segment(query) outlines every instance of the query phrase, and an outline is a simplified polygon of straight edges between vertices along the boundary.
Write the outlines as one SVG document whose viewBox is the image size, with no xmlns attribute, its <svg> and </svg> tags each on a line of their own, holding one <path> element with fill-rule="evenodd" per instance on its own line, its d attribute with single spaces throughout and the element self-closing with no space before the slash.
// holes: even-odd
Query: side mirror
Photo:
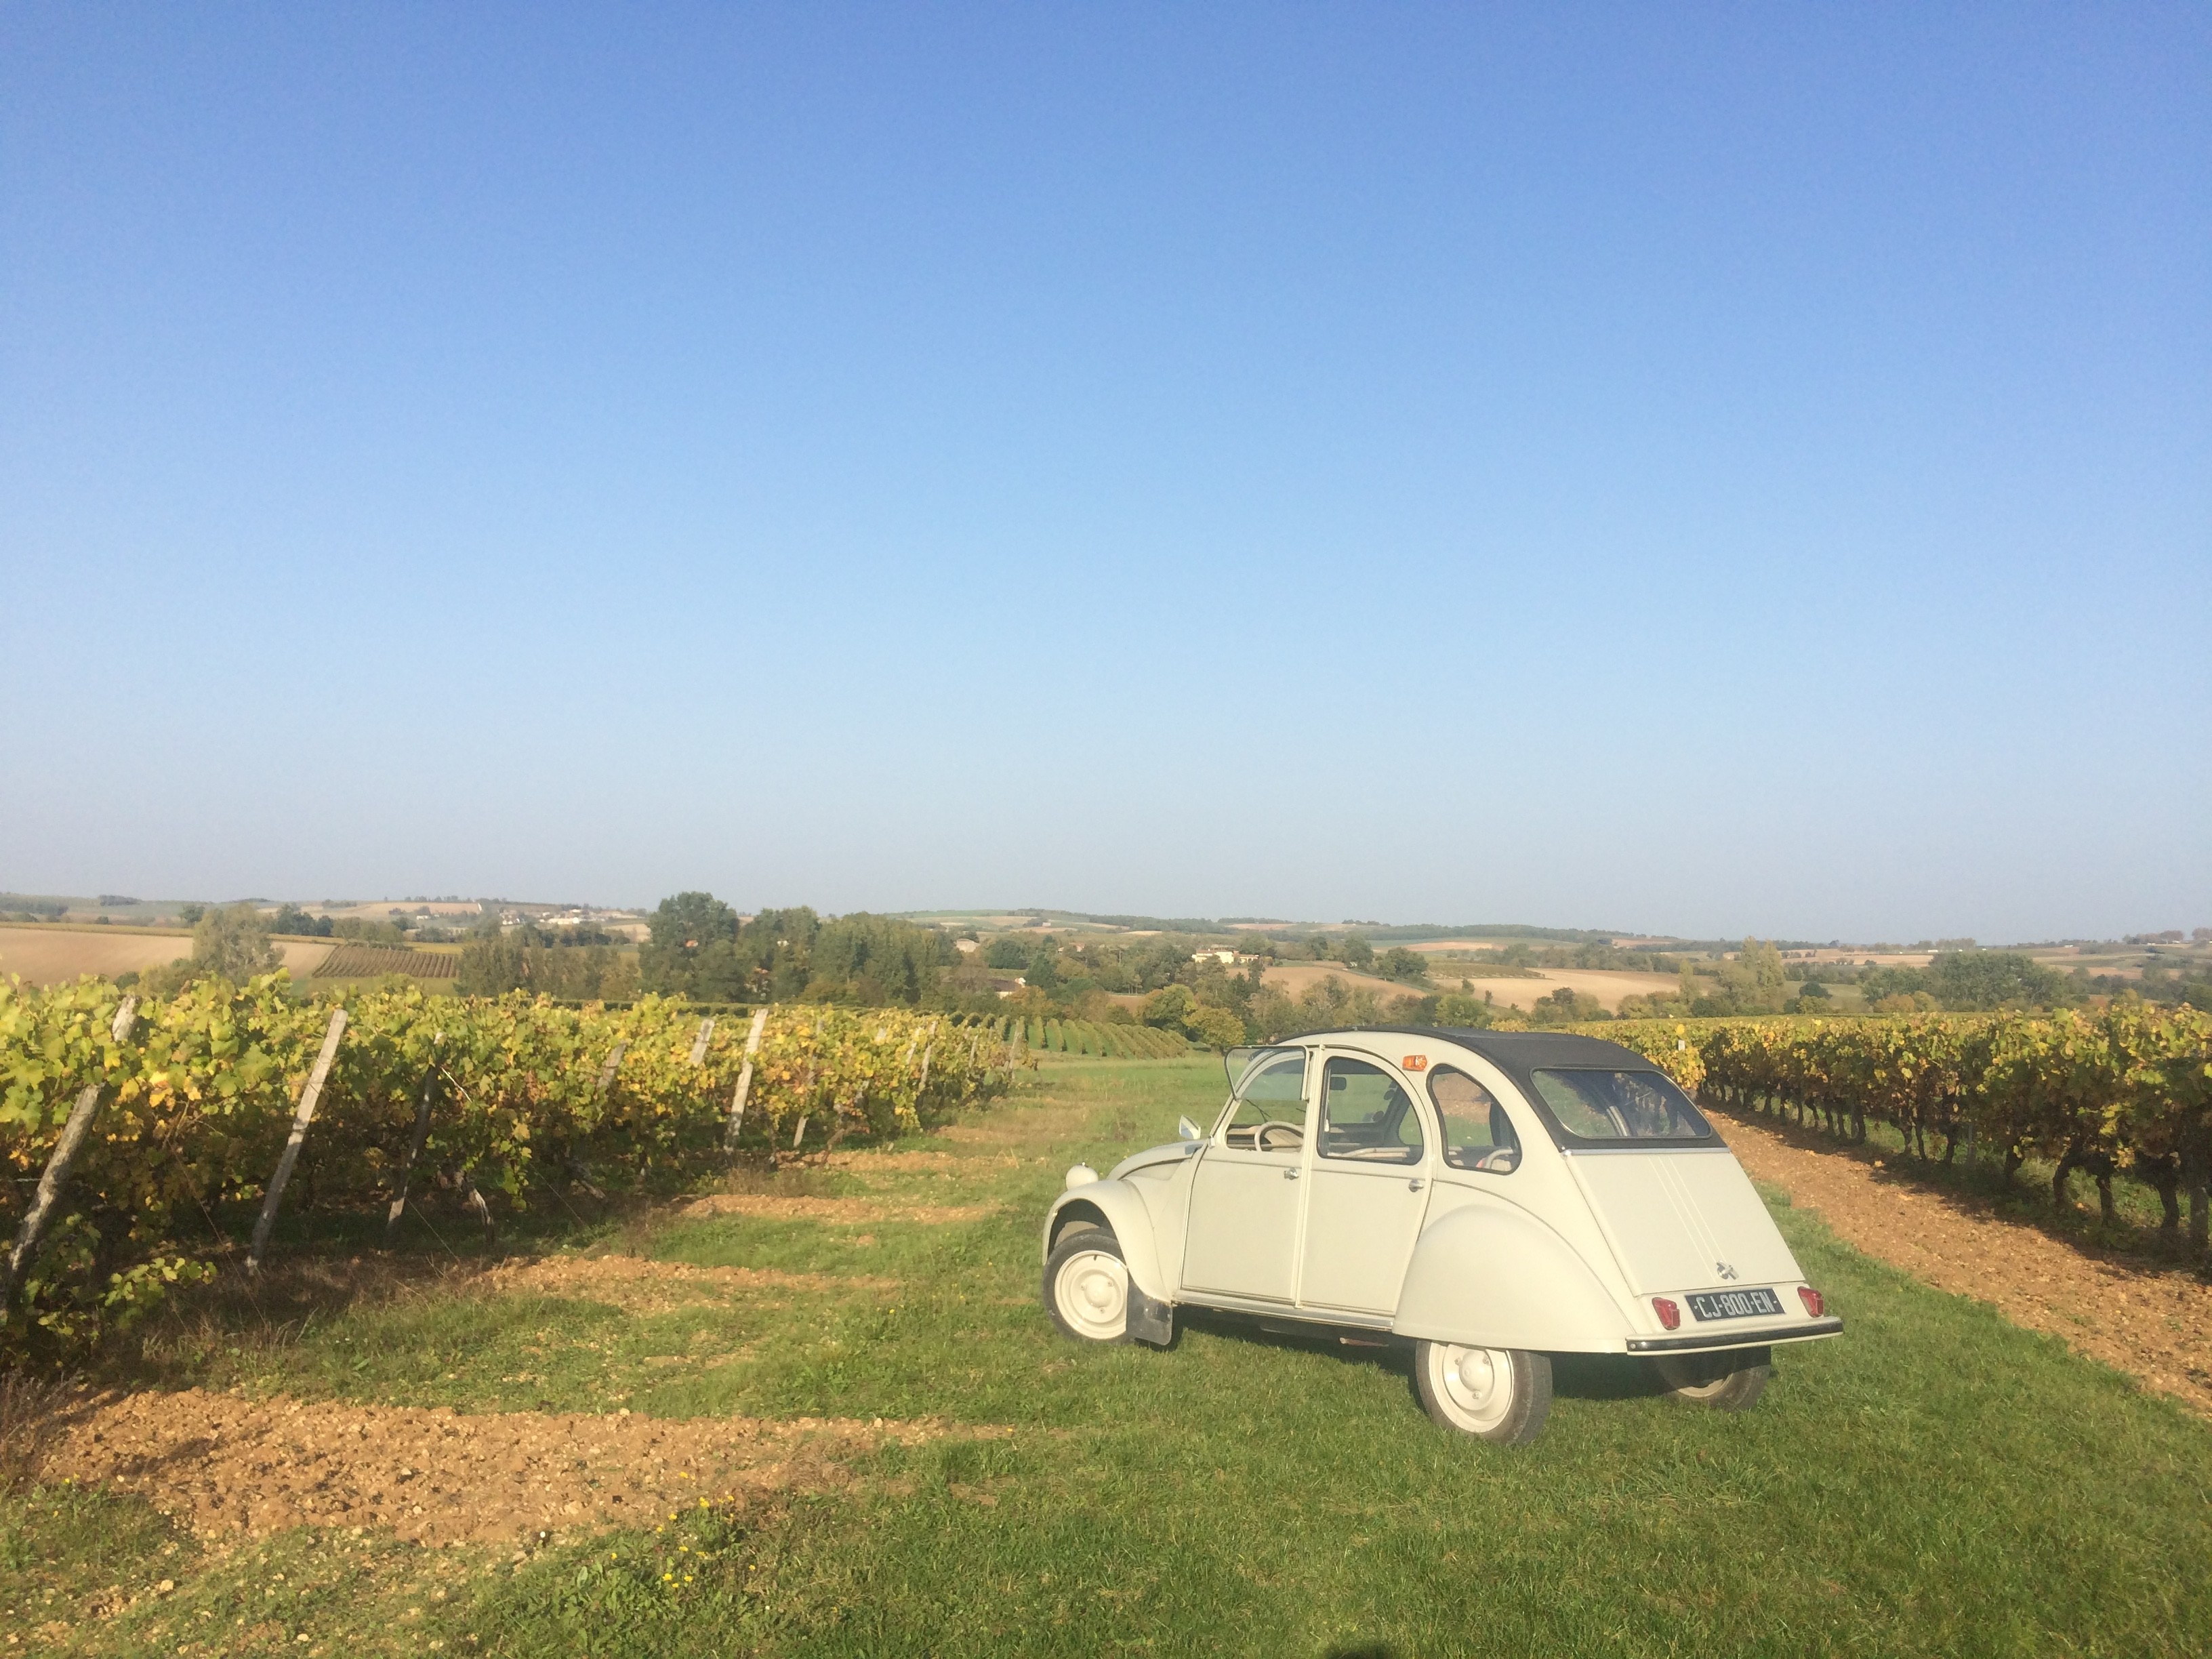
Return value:
<svg viewBox="0 0 2212 1659">
<path fill-rule="evenodd" d="M 1180 1139 L 1185 1141 L 1195 1141 L 1203 1139 L 1203 1132 L 1186 1115 L 1179 1117 L 1177 1127 Z"/>
</svg>

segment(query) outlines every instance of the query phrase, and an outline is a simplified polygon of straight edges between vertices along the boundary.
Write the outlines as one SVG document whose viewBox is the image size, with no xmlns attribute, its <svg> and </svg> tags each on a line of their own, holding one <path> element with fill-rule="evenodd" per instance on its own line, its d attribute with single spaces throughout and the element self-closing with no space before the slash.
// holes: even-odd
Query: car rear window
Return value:
<svg viewBox="0 0 2212 1659">
<path fill-rule="evenodd" d="M 1539 1069 L 1532 1074 L 1537 1092 L 1560 1128 L 1571 1138 L 1597 1141 L 1662 1141 L 1698 1139 L 1711 1136 L 1713 1131 L 1686 1096 L 1670 1079 L 1656 1070 Z"/>
</svg>

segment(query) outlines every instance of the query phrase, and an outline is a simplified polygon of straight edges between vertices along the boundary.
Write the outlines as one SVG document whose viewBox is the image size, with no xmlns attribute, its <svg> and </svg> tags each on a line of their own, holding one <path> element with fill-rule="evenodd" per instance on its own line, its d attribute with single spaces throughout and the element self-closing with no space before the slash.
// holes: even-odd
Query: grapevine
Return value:
<svg viewBox="0 0 2212 1659">
<path fill-rule="evenodd" d="M 2207 1177 L 2212 1177 L 2212 1013 L 2121 1000 L 2100 1011 L 1855 1018 L 1622 1023 L 1587 1029 L 1644 1053 L 1686 1086 L 1741 1109 L 1786 1112 L 1861 1142 L 1871 1121 L 1893 1126 L 1918 1156 L 1950 1164 L 1962 1144 L 1999 1158 L 2008 1177 L 2032 1155 L 2051 1163 L 2053 1201 L 2064 1205 L 2069 1178 L 2078 1171 L 2094 1178 L 2106 1220 L 2114 1217 L 2113 1176 L 2129 1170 L 2160 1193 L 2166 1232 L 2179 1231 L 2183 1189 L 2192 1193 L 2192 1243 L 2207 1245 Z"/>
<path fill-rule="evenodd" d="M 102 1106 L 70 1179 L 71 1216 L 46 1254 L 76 1265 L 33 1272 L 6 1318 L 9 1331 L 73 1332 L 151 1263 L 175 1263 L 179 1237 L 212 1231 L 223 1207 L 259 1199 L 291 1124 L 294 1105 L 335 1006 L 345 1006 L 349 1022 L 291 1188 L 300 1202 L 362 1202 L 394 1193 L 426 1084 L 435 1103 L 420 1168 L 515 1206 L 592 1170 L 629 1185 L 723 1149 L 750 1020 L 720 1014 L 700 1042 L 702 1014 L 684 1000 L 648 997 L 626 1008 L 567 1007 L 520 993 L 494 998 L 429 997 L 417 987 L 359 988 L 299 1001 L 281 973 L 236 986 L 210 979 L 141 1007 L 134 1033 L 120 1043 L 111 1034 L 120 991 L 94 977 L 40 989 L 0 980 L 0 1221 L 13 1232 L 80 1090 L 100 1083 Z M 787 1145 L 803 1118 L 817 1142 L 889 1137 L 1004 1091 L 1023 1056 L 994 1029 L 949 1015 L 786 1006 L 768 1017 L 737 1145 Z"/>
</svg>

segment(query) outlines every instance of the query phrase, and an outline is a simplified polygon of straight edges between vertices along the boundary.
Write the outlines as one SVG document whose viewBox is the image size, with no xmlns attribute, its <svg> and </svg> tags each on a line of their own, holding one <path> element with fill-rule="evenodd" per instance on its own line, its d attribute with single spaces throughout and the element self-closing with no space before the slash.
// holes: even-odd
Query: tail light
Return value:
<svg viewBox="0 0 2212 1659">
<path fill-rule="evenodd" d="M 1680 1310 L 1675 1302 L 1664 1297 L 1653 1297 L 1652 1303 L 1655 1311 L 1663 1328 L 1669 1331 L 1676 1330 L 1681 1323 Z"/>
<path fill-rule="evenodd" d="M 1823 1316 L 1825 1310 L 1825 1298 L 1820 1291 L 1808 1286 L 1799 1286 L 1797 1293 L 1808 1315 L 1815 1319 Z"/>
</svg>

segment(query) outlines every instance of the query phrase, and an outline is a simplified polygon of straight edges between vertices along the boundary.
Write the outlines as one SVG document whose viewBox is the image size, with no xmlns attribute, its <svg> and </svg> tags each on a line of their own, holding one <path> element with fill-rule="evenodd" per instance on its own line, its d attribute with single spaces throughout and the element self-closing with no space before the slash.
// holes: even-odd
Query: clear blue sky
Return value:
<svg viewBox="0 0 2212 1659">
<path fill-rule="evenodd" d="M 1006 903 L 1169 913 L 1535 921 L 1705 933 L 2018 939 L 2212 923 L 2212 17 L 2204 7 L 137 7 L 8 4 L 0 18 L 0 888 L 310 897 L 446 891 L 648 902 L 680 887 L 839 910 Z"/>
</svg>

